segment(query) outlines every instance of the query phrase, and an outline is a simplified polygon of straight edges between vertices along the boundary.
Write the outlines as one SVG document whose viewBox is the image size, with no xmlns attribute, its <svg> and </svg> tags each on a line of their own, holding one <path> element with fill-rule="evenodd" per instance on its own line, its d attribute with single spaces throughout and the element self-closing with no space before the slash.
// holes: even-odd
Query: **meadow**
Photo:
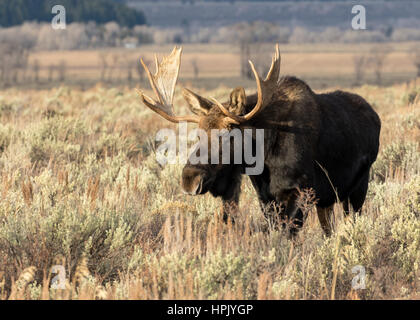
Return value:
<svg viewBox="0 0 420 320">
<path fill-rule="evenodd" d="M 303 191 L 300 203 L 308 217 L 304 226 L 295 239 L 290 240 L 284 230 L 273 228 L 264 218 L 249 180 L 244 178 L 240 205 L 240 213 L 234 225 L 222 223 L 220 215 L 221 201 L 208 195 L 193 197 L 182 194 L 180 186 L 181 165 L 160 166 L 155 159 L 155 133 L 162 127 L 176 128 L 143 106 L 133 88 L 120 86 L 111 88 L 100 85 L 84 90 L 66 86 L 42 90 L 15 88 L 1 89 L 0 97 L 0 299 L 368 299 L 420 299 L 420 79 L 409 83 L 383 87 L 365 85 L 348 89 L 363 96 L 371 103 L 382 119 L 381 145 L 379 156 L 372 170 L 368 195 L 362 216 L 345 218 L 340 205 L 335 206 L 334 233 L 328 238 L 324 236 L 317 219 L 312 195 Z M 362 266 L 366 272 L 365 289 L 352 289 L 354 266 Z M 210 90 L 197 89 L 202 94 L 224 100 L 228 98 L 230 88 L 223 86 Z M 176 92 L 175 104 L 180 114 L 188 113 L 179 88 Z M 256 89 L 251 85 L 246 88 L 249 93 Z"/>
<path fill-rule="evenodd" d="M 363 83 L 376 84 L 374 61 L 372 61 L 372 51 L 377 50 L 386 54 L 380 70 L 382 77 L 381 85 L 389 85 L 415 78 L 416 72 L 413 53 L 419 46 L 419 42 L 386 42 L 382 43 L 337 43 L 281 44 L 280 48 L 282 57 L 282 74 L 291 74 L 303 78 L 314 89 L 324 89 L 334 87 L 349 87 Z M 121 48 L 57 51 L 33 51 L 29 57 L 29 68 L 24 73 L 20 86 L 26 88 L 47 88 L 56 87 L 58 82 L 74 87 L 87 88 L 94 86 L 98 81 L 109 87 L 117 86 L 123 84 L 131 86 L 139 85 L 148 86 L 143 73 L 140 78 L 138 72 L 142 70 L 138 59 L 143 58 L 149 65 L 153 65 L 154 55 L 162 56 L 173 49 L 173 44 L 148 44 L 132 49 Z M 186 85 L 202 89 L 213 90 L 221 86 L 234 87 L 240 85 L 251 88 L 254 84 L 254 80 L 241 77 L 241 54 L 239 44 L 205 43 L 183 44 L 183 55 L 179 80 Z M 265 67 L 271 58 L 273 43 L 259 43 L 250 47 L 249 58 L 256 64 L 257 68 Z M 364 71 L 361 79 L 355 79 L 355 64 L 362 65 Z M 38 80 L 35 80 L 33 68 L 35 62 L 39 64 Z M 64 68 L 63 80 L 59 80 L 59 68 L 61 64 Z M 355 60 L 362 57 L 365 61 Z"/>
</svg>

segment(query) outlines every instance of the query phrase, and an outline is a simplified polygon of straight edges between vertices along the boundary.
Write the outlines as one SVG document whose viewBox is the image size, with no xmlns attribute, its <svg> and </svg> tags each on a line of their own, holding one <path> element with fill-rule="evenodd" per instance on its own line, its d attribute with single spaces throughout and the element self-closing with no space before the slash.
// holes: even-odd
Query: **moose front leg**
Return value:
<svg viewBox="0 0 420 320">
<path fill-rule="evenodd" d="M 298 230 L 302 227 L 304 218 L 302 211 L 297 204 L 298 194 L 296 190 L 291 190 L 286 197 L 285 204 L 285 208 L 283 213 L 282 211 L 282 216 L 287 224 L 282 226 L 288 226 L 291 236 L 295 236 Z"/>
<path fill-rule="evenodd" d="M 269 174 L 267 169 L 265 168 L 262 174 L 258 176 L 250 176 L 250 179 L 258 195 L 260 206 L 264 216 L 270 225 L 276 225 L 278 222 L 280 217 L 281 207 L 280 203 L 277 202 L 274 196 L 270 193 L 269 186 Z"/>
<path fill-rule="evenodd" d="M 223 203 L 222 207 L 223 221 L 227 224 L 229 217 L 231 220 L 231 222 L 234 222 L 239 210 L 239 199 L 241 188 L 241 183 L 242 179 L 241 175 L 239 175 L 233 179 L 233 183 L 228 193 L 222 195 L 222 199 Z"/>
<path fill-rule="evenodd" d="M 222 211 L 223 216 L 223 220 L 226 224 L 227 223 L 229 218 L 230 218 L 232 223 L 234 223 L 235 219 L 239 210 L 239 196 L 237 199 L 225 200 L 223 200 Z"/>
</svg>

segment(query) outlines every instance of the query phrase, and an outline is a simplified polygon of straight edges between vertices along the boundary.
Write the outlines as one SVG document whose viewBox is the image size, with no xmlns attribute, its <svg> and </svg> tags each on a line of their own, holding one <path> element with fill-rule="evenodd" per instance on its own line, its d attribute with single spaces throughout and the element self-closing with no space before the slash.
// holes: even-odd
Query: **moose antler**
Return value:
<svg viewBox="0 0 420 320">
<path fill-rule="evenodd" d="M 182 48 L 175 47 L 170 55 L 163 58 L 161 62 L 159 62 L 157 57 L 155 54 L 156 69 L 156 73 L 153 75 L 141 58 L 141 62 L 146 72 L 152 88 L 156 95 L 158 102 L 149 97 L 139 90 L 137 90 L 143 103 L 148 107 L 166 119 L 172 122 L 178 123 L 182 121 L 193 122 L 198 123 L 200 118 L 196 115 L 176 116 L 173 111 L 173 98 L 180 67 Z"/>
<path fill-rule="evenodd" d="M 250 60 L 249 62 L 257 83 L 257 102 L 254 108 L 250 112 L 243 116 L 239 116 L 232 113 L 228 110 L 219 102 L 216 99 L 212 98 L 212 100 L 219 108 L 229 119 L 229 121 L 236 124 L 240 124 L 250 120 L 260 112 L 268 105 L 271 103 L 275 95 L 279 77 L 280 73 L 280 64 L 281 60 L 280 55 L 279 46 L 277 43 L 275 53 L 272 59 L 271 67 L 264 81 L 262 81 L 255 68 L 254 64 Z"/>
</svg>

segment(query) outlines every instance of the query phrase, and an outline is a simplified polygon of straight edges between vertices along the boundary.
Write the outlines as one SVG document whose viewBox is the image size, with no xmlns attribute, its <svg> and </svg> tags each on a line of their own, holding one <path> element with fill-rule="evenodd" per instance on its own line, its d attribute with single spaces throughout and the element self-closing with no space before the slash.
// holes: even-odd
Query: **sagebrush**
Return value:
<svg viewBox="0 0 420 320">
<path fill-rule="evenodd" d="M 219 214 L 221 202 L 209 196 L 192 197 L 182 194 L 179 184 L 182 165 L 160 166 L 155 159 L 155 132 L 168 124 L 139 103 L 135 90 L 127 88 L 106 89 L 99 86 L 85 91 L 64 87 L 43 91 L 27 91 L 12 89 L 0 91 L 0 169 L 1 173 L 0 218 L 0 299 L 336 299 L 419 298 L 420 226 L 420 100 L 412 95 L 419 90 L 417 82 L 385 88 L 365 86 L 351 90 L 367 98 L 382 118 L 381 150 L 372 172 L 369 190 L 362 216 L 345 218 L 339 205 L 335 209 L 334 234 L 328 238 L 323 235 L 310 202 L 314 200 L 310 190 L 302 190 L 302 205 L 309 219 L 295 239 L 289 240 L 286 231 L 275 229 L 265 220 L 250 182 L 244 178 L 239 217 L 234 225 L 223 223 Z M 361 265 L 366 269 L 366 289 L 352 290 L 352 268 Z M 56 274 L 50 269 L 57 264 L 64 267 L 66 280 L 62 288 L 54 288 Z M 223 100 L 229 95 L 230 89 L 221 88 L 207 94 Z M 177 92 L 175 105 L 182 105 L 181 93 Z"/>
</svg>

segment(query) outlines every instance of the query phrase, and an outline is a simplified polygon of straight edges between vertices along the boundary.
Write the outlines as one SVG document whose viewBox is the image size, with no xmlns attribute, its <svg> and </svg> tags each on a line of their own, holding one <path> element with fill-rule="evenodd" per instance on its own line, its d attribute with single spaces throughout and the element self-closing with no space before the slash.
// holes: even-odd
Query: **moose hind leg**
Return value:
<svg viewBox="0 0 420 320">
<path fill-rule="evenodd" d="M 333 211 L 333 205 L 331 206 L 326 208 L 322 208 L 317 206 L 317 211 L 318 217 L 321 227 L 326 235 L 330 237 L 332 230 L 331 220 L 331 216 Z"/>
<path fill-rule="evenodd" d="M 343 201 L 342 202 L 342 206 L 346 217 L 347 216 L 348 216 L 350 212 L 350 203 L 348 198 L 346 199 Z"/>
<path fill-rule="evenodd" d="M 361 209 L 366 198 L 367 190 L 368 190 L 369 176 L 369 171 L 367 171 L 364 175 L 355 189 L 350 195 L 349 199 L 354 211 L 354 212 L 358 212 L 360 214 Z"/>
</svg>

